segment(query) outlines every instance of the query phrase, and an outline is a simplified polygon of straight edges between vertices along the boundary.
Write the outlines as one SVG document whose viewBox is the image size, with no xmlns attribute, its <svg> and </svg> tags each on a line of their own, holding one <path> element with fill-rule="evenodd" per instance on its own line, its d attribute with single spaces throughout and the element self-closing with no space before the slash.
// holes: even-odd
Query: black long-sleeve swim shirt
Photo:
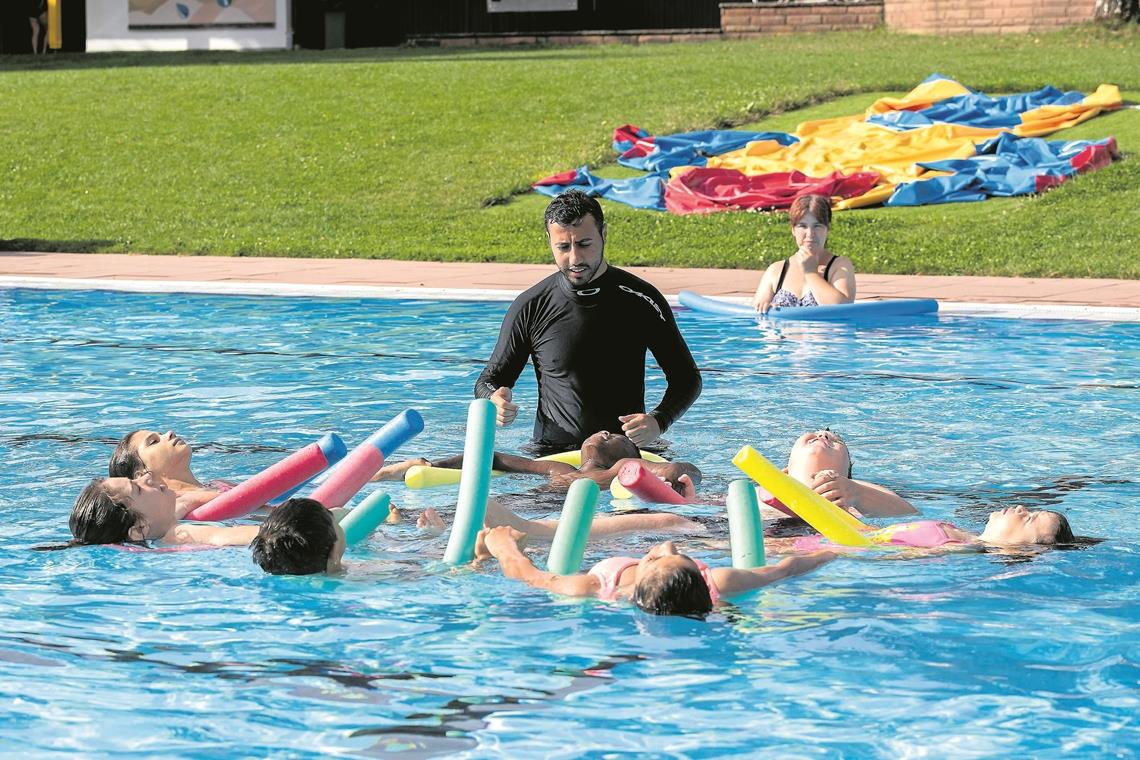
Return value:
<svg viewBox="0 0 1140 760">
<path fill-rule="evenodd" d="M 601 430 L 621 432 L 620 415 L 644 412 L 646 350 L 650 350 L 667 378 L 667 391 L 652 413 L 664 432 L 700 395 L 702 384 L 700 373 L 663 295 L 649 283 L 611 265 L 584 288 L 574 290 L 561 272 L 556 272 L 516 298 L 506 314 L 494 352 L 475 385 L 475 397 L 486 398 L 501 386 L 513 387 L 528 359 L 533 361 L 539 392 L 533 443 L 542 448 L 575 448 L 588 436 Z"/>
</svg>

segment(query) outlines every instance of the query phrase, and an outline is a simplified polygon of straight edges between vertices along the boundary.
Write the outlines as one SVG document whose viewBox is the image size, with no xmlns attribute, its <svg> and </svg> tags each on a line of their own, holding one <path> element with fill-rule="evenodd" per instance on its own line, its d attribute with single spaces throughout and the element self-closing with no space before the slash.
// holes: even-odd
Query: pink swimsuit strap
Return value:
<svg viewBox="0 0 1140 760">
<path fill-rule="evenodd" d="M 640 558 L 624 557 L 612 557 L 596 563 L 587 573 L 600 579 L 601 585 L 598 592 L 598 598 L 605 600 L 612 600 L 616 598 L 618 593 L 618 586 L 622 574 L 626 569 L 639 563 Z M 715 605 L 720 598 L 719 591 L 713 579 L 712 569 L 700 560 L 692 558 L 708 587 L 711 601 Z"/>
</svg>

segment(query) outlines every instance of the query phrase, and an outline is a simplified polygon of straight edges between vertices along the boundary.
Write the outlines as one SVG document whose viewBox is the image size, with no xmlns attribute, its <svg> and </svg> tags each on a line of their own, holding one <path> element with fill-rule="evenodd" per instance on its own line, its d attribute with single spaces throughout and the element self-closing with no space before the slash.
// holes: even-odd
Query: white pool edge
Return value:
<svg viewBox="0 0 1140 760">
<path fill-rule="evenodd" d="M 461 300 L 512 301 L 522 290 L 349 285 L 331 285 L 242 281 L 183 281 L 161 280 L 94 279 L 19 276 L 0 276 L 0 288 L 20 288 L 54 290 L 96 290 L 143 293 L 176 293 L 300 297 L 405 299 L 412 300 Z M 939 301 L 939 313 L 946 315 L 1025 319 L 1050 319 L 1140 322 L 1140 308 L 1062 304 L 997 304 Z M 735 303 L 748 303 L 746 297 L 724 297 L 723 300 Z M 672 306 L 680 305 L 675 294 L 666 297 Z"/>
</svg>

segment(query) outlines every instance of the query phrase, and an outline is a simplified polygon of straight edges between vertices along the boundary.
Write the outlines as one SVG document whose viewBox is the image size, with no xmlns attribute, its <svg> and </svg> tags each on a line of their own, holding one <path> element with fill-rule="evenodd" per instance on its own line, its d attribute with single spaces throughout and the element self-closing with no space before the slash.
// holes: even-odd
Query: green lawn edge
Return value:
<svg viewBox="0 0 1140 760">
<path fill-rule="evenodd" d="M 1055 86 L 1089 92 L 1102 83 L 1117 84 L 1130 104 L 1140 101 L 1140 33 L 1089 26 L 1051 34 L 931 38 L 874 31 L 703 43 L 524 49 L 289 51 L 262 53 L 121 54 L 0 59 L 0 97 L 9 106 L 0 127 L 0 248 L 9 250 L 382 258 L 452 261 L 547 262 L 540 222 L 546 199 L 525 190 L 539 176 L 585 164 L 613 171 L 612 129 L 630 121 L 657 133 L 725 126 L 791 130 L 801 120 L 859 112 L 881 94 L 901 94 L 935 71 L 992 94 Z M 1129 108 L 1093 119 L 1049 139 L 1116 137 L 1125 159 L 1038 196 L 926 207 L 856 210 L 835 215 L 833 249 L 852 255 L 859 272 L 1140 278 L 1132 242 L 1140 238 L 1140 171 L 1134 157 L 1140 142 L 1140 111 Z M 679 217 L 610 204 L 608 257 L 620 265 L 760 268 L 790 252 L 785 215 L 743 212 Z"/>
</svg>

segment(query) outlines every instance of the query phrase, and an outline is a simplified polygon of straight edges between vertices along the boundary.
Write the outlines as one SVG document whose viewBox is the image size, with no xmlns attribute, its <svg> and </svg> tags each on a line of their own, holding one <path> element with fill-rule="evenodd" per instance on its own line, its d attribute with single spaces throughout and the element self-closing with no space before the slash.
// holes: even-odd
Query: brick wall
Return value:
<svg viewBox="0 0 1140 760">
<path fill-rule="evenodd" d="M 926 34 L 957 33 L 1008 33 L 1053 30 L 1091 21 L 1094 17 L 1095 0 L 884 0 L 884 19 L 888 28 L 896 31 Z"/>
<path fill-rule="evenodd" d="M 739 39 L 771 34 L 852 30 L 873 28 L 883 23 L 884 0 L 865 0 L 861 2 L 826 2 L 762 3 L 738 2 L 721 4 L 721 30 L 726 38 Z"/>
</svg>

